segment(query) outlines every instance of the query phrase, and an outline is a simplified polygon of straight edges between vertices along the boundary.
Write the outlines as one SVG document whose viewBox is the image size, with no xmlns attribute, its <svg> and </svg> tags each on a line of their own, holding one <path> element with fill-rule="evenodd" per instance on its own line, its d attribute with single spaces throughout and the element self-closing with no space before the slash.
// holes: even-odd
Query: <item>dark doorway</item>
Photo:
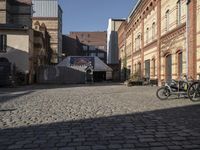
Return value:
<svg viewBox="0 0 200 150">
<path fill-rule="evenodd" d="M 146 78 L 150 78 L 150 60 L 146 60 L 145 63 L 145 76 Z"/>
<path fill-rule="evenodd" d="M 178 52 L 178 77 L 181 78 L 182 74 L 183 66 L 182 68 L 183 63 L 182 59 L 183 61 L 183 56 L 181 51 L 179 54 Z"/>
<path fill-rule="evenodd" d="M 102 71 L 103 72 L 93 72 L 93 76 L 94 82 L 101 82 L 106 80 L 106 72 Z"/>
<path fill-rule="evenodd" d="M 11 70 L 11 63 L 7 60 L 9 59 L 4 58 L 0 58 L 0 86 L 5 86 L 10 84 L 10 80 Z"/>
<path fill-rule="evenodd" d="M 86 82 L 93 82 L 92 71 L 93 70 L 89 69 L 86 71 Z"/>
<path fill-rule="evenodd" d="M 167 57 L 166 55 L 166 74 L 165 72 L 166 76 L 166 81 L 171 81 L 172 79 L 172 55 L 168 55 Z"/>
</svg>

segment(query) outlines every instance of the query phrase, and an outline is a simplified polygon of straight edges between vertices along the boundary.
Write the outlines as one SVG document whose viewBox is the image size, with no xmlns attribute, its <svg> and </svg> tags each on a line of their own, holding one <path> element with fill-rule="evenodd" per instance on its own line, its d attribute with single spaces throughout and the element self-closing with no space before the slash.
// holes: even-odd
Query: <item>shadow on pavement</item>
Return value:
<svg viewBox="0 0 200 150">
<path fill-rule="evenodd" d="M 200 104 L 195 105 L 168 109 L 123 115 L 112 116 L 108 117 L 85 119 L 83 120 L 67 121 L 23 127 L 16 128 L 0 129 L 0 149 L 41 149 L 57 149 L 55 148 L 75 150 L 98 150 L 120 150 L 127 149 L 129 150 L 140 149 L 144 150 L 149 148 L 154 149 L 200 149 Z"/>
<path fill-rule="evenodd" d="M 98 86 L 96 87 L 103 86 L 114 86 L 123 85 L 122 83 L 116 82 L 105 82 L 100 83 L 93 83 L 89 84 L 91 83 L 85 84 L 38 84 L 26 86 L 21 86 L 13 88 L 4 88 L 0 87 L 0 96 L 2 93 L 9 92 L 18 92 L 26 90 L 39 90 L 52 89 L 69 88 L 86 87 L 91 87 Z"/>
<path fill-rule="evenodd" d="M 17 91 L 19 92 L 15 91 L 17 92 L 12 92 L 0 93 L 0 104 L 1 104 L 14 99 L 22 96 L 28 95 L 34 92 L 35 91 L 27 91 L 21 92 L 23 91 Z"/>
</svg>

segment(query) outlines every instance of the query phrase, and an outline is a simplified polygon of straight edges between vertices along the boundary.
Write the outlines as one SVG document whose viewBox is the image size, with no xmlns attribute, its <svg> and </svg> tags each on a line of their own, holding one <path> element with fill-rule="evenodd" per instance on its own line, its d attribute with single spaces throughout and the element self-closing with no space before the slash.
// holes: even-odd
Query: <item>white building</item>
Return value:
<svg viewBox="0 0 200 150">
<path fill-rule="evenodd" d="M 117 32 L 119 28 L 123 21 L 124 23 L 125 19 L 114 19 L 110 18 L 108 22 L 107 37 L 107 64 L 119 64 L 119 60 L 118 39 L 118 34 Z"/>
</svg>

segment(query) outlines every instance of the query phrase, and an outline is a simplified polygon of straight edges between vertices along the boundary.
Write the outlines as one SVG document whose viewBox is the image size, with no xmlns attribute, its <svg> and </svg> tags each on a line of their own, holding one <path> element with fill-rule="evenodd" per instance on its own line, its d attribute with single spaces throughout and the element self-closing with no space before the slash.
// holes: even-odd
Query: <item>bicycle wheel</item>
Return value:
<svg viewBox="0 0 200 150">
<path fill-rule="evenodd" d="M 156 96 L 161 100 L 167 100 L 170 95 L 170 90 L 169 89 L 165 87 L 162 87 L 158 89 L 156 93 Z"/>
<path fill-rule="evenodd" d="M 188 89 L 188 96 L 191 101 L 195 102 L 200 101 L 200 83 L 199 82 L 195 82 L 193 83 L 192 83 Z"/>
</svg>

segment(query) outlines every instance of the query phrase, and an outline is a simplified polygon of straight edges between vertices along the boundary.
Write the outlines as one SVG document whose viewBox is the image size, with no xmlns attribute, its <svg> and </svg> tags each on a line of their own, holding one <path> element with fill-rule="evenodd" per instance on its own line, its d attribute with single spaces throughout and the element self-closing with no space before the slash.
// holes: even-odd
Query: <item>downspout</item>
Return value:
<svg viewBox="0 0 200 150">
<path fill-rule="evenodd" d="M 189 73 L 189 67 L 188 69 L 189 65 L 189 55 L 188 57 L 189 51 L 189 30 L 190 26 L 189 17 L 189 8 L 190 0 L 187 0 L 187 4 L 186 2 L 187 7 L 187 11 L 186 14 L 187 12 L 186 17 L 186 74 L 188 77 Z"/>
</svg>

